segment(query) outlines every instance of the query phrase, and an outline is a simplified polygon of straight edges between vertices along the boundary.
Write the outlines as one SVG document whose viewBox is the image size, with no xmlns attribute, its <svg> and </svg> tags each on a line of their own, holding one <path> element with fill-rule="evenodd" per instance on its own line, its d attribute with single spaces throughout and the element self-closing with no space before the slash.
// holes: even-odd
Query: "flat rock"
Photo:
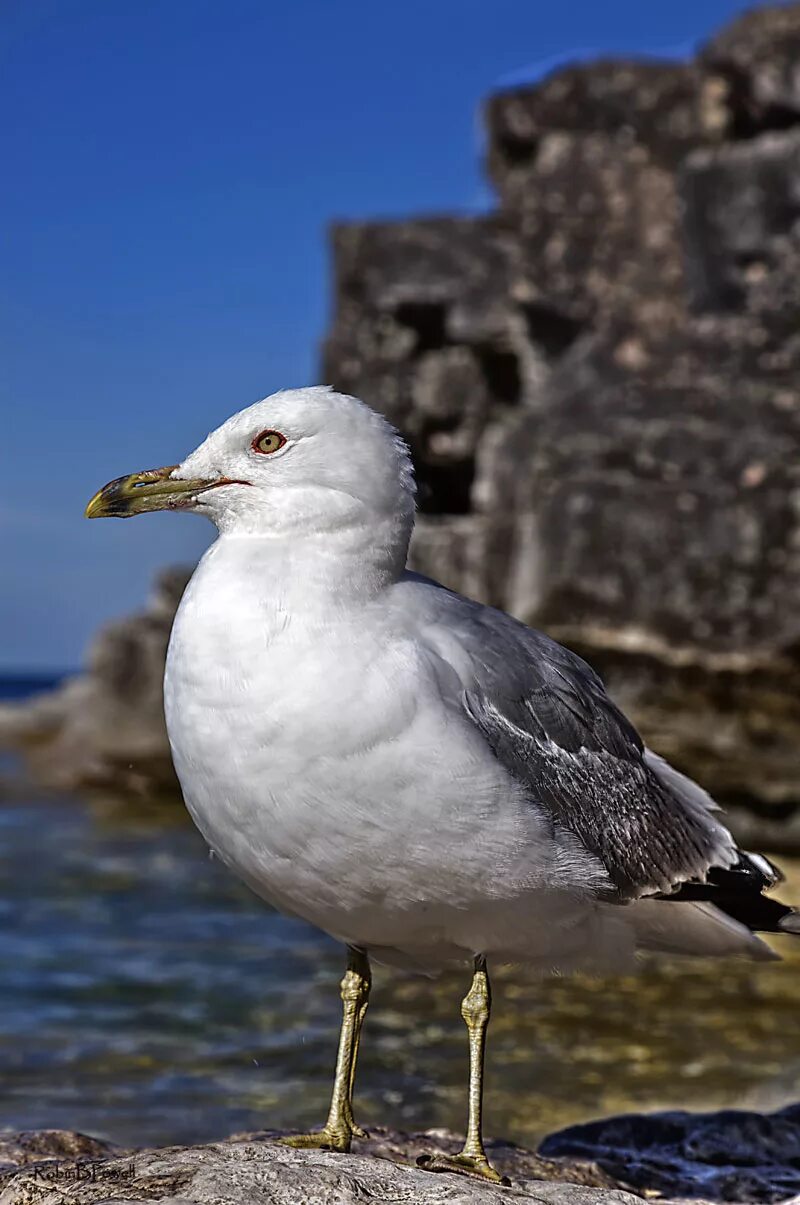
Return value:
<svg viewBox="0 0 800 1205">
<path fill-rule="evenodd" d="M 23 1168 L 35 1175 L 37 1170 L 64 1165 L 74 1167 L 114 1158 L 124 1152 L 118 1145 L 77 1132 L 55 1129 L 43 1130 L 0 1130 L 0 1186 L 6 1183 Z"/>
<path fill-rule="evenodd" d="M 513 1180 L 509 1188 L 462 1176 L 424 1171 L 413 1165 L 416 1156 L 426 1151 L 459 1149 L 456 1137 L 440 1131 L 411 1135 L 382 1130 L 348 1156 L 324 1151 L 298 1151 L 276 1143 L 273 1135 L 244 1136 L 196 1147 L 170 1147 L 104 1157 L 104 1144 L 73 1134 L 74 1155 L 70 1156 L 68 1136 L 60 1131 L 50 1158 L 20 1160 L 21 1167 L 0 1192 L 0 1205 L 63 1205 L 66 1201 L 87 1205 L 125 1205 L 129 1202 L 158 1201 L 168 1205 L 362 1205 L 366 1201 L 433 1205 L 442 1202 L 465 1205 L 523 1199 L 536 1200 L 546 1205 L 634 1205 L 639 1198 L 615 1187 L 592 1187 L 593 1183 L 613 1185 L 611 1178 L 590 1165 L 578 1165 L 573 1173 L 580 1183 L 567 1182 L 568 1167 L 505 1143 L 492 1144 L 491 1155 L 501 1170 Z M 40 1154 L 48 1150 L 48 1139 L 42 1138 Z"/>
</svg>

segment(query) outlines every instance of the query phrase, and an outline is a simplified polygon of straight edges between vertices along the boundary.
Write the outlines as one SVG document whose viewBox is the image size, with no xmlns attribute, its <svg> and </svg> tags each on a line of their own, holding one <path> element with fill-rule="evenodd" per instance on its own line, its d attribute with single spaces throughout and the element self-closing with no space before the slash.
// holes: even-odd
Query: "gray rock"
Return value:
<svg viewBox="0 0 800 1205">
<path fill-rule="evenodd" d="M 755 10 L 713 41 L 695 65 L 610 62 L 567 68 L 536 85 L 498 94 L 487 103 L 488 163 L 501 203 L 497 213 L 466 222 L 430 219 L 347 229 L 347 269 L 337 233 L 337 307 L 326 362 L 326 377 L 382 407 L 411 435 L 423 479 L 423 520 L 411 550 L 417 567 L 547 629 L 589 657 L 652 743 L 729 804 L 750 809 L 747 836 L 758 839 L 758 815 L 773 842 L 780 823 L 794 843 L 800 818 L 800 623 L 794 603 L 800 583 L 800 285 L 800 115 L 793 103 L 800 4 Z M 424 354 L 434 357 L 433 393 L 450 391 L 446 422 L 457 435 L 458 474 L 438 473 L 423 431 L 431 398 L 418 388 L 419 349 L 387 358 L 339 358 L 357 331 L 372 330 L 394 296 L 411 312 L 416 300 L 438 306 Z M 505 393 L 486 372 L 487 352 L 502 368 Z M 458 414 L 451 407 L 459 388 L 470 393 Z M 480 388 L 466 363 L 484 367 Z"/>
<path fill-rule="evenodd" d="M 581 342 L 551 376 L 545 408 L 521 413 L 500 432 L 487 463 L 474 530 L 484 565 L 493 564 L 494 577 L 483 585 L 483 596 L 538 624 L 588 657 L 603 673 L 613 694 L 641 725 L 651 743 L 729 801 L 758 800 L 765 814 L 780 817 L 800 792 L 798 674 L 800 666 L 800 617 L 788 601 L 800 587 L 800 465 L 800 412 L 791 370 L 779 369 L 771 380 L 760 360 L 769 341 L 766 328 L 736 320 L 710 319 L 650 334 L 627 323 Z M 441 565 L 450 576 L 464 560 L 443 552 Z M 469 546 L 468 516 L 461 516 L 458 547 Z M 754 349 L 747 338 L 757 329 L 763 336 Z M 478 567 L 472 567 L 470 585 L 481 584 Z"/>
<path fill-rule="evenodd" d="M 549 344 L 555 359 L 566 351 L 583 327 L 602 325 L 611 314 L 638 309 L 652 296 L 678 302 L 683 288 L 684 260 L 680 237 L 676 176 L 657 163 L 642 145 L 620 146 L 605 134 L 580 135 L 558 131 L 544 135 L 533 168 L 511 174 L 505 181 L 501 198 L 507 217 L 519 231 L 521 251 L 512 268 L 511 298 L 529 319 L 529 337 L 536 342 L 542 319 L 552 322 L 551 315 L 570 322 L 563 335 Z"/>
<path fill-rule="evenodd" d="M 556 130 L 582 135 L 602 133 L 623 149 L 638 144 L 647 148 L 656 162 L 673 169 L 684 155 L 700 143 L 720 141 L 727 133 L 731 118 L 726 103 L 728 87 L 726 81 L 693 65 L 665 61 L 607 60 L 558 70 L 536 85 L 504 91 L 490 97 L 484 109 L 489 148 L 487 170 L 502 195 L 509 177 L 534 165 L 544 137 Z"/>
<path fill-rule="evenodd" d="M 622 1116 L 575 1126 L 546 1138 L 539 1154 L 498 1140 L 486 1144 L 491 1160 L 510 1183 L 503 1187 L 465 1176 L 421 1170 L 420 1157 L 459 1150 L 462 1139 L 443 1129 L 410 1134 L 379 1128 L 355 1143 L 351 1155 L 320 1151 L 298 1151 L 276 1143 L 277 1131 L 235 1135 L 226 1140 L 199 1146 L 126 1151 L 85 1135 L 61 1131 L 0 1134 L 0 1205 L 63 1205 L 67 1200 L 92 1205 L 161 1201 L 168 1205 L 282 1205 L 362 1202 L 469 1203 L 532 1199 L 546 1205 L 633 1205 L 642 1199 L 631 1190 L 666 1201 L 679 1195 L 696 1200 L 776 1202 L 798 1187 L 798 1106 L 767 1115 L 731 1110 L 708 1114 L 670 1113 Z"/>
<path fill-rule="evenodd" d="M 700 1193 L 710 1199 L 747 1202 L 777 1202 L 800 1193 L 800 1106 L 794 1105 L 770 1114 L 731 1109 L 703 1115 L 678 1111 L 615 1117 L 574 1126 L 548 1137 L 542 1145 L 542 1153 L 555 1157 L 595 1159 L 612 1175 L 621 1175 L 638 1189 L 691 1197 Z"/>
<path fill-rule="evenodd" d="M 545 1205 L 634 1205 L 640 1198 L 613 1186 L 613 1181 L 591 1165 L 575 1165 L 575 1181 L 568 1181 L 569 1164 L 540 1157 L 515 1147 L 497 1144 L 491 1155 L 514 1183 L 508 1188 L 467 1177 L 421 1170 L 413 1164 L 419 1151 L 458 1149 L 456 1137 L 439 1131 L 409 1136 L 381 1130 L 376 1138 L 359 1144 L 362 1149 L 348 1156 L 322 1151 L 298 1151 L 275 1143 L 266 1136 L 245 1136 L 197 1147 L 178 1147 L 132 1152 L 113 1159 L 88 1153 L 78 1158 L 63 1158 L 68 1152 L 56 1148 L 50 1161 L 28 1162 L 0 1191 L 0 1205 L 64 1205 L 68 1200 L 86 1205 L 125 1205 L 129 1202 L 159 1201 L 166 1205 L 346 1205 L 368 1201 L 422 1205 L 487 1203 L 521 1199 L 536 1200 Z M 76 1134 L 76 1148 L 94 1141 Z"/>
<path fill-rule="evenodd" d="M 701 62 L 728 83 L 727 106 L 730 116 L 730 135 L 736 138 L 747 138 L 766 129 L 783 129 L 800 119 L 800 77 L 797 66 L 800 55 L 800 10 L 796 4 L 755 7 L 734 21 L 711 40 L 702 53 Z"/>
<path fill-rule="evenodd" d="M 0 1130 L 0 1187 L 4 1184 L 22 1168 L 31 1170 L 60 1163 L 72 1166 L 77 1164 L 111 1159 L 122 1153 L 122 1149 L 114 1144 L 73 1131 L 55 1130 L 24 1131 Z"/>
<path fill-rule="evenodd" d="M 696 151 L 687 157 L 681 177 L 681 188 L 690 300 L 695 307 L 714 310 L 741 308 L 752 285 L 757 285 L 780 265 L 781 257 L 775 252 L 774 239 L 791 234 L 800 219 L 800 130 L 765 134 L 749 141 Z"/>
<path fill-rule="evenodd" d="M 55 691 L 19 705 L 0 705 L 0 746 L 17 748 L 34 778 L 48 787 L 63 789 L 81 788 L 144 796 L 151 799 L 161 793 L 174 797 L 178 790 L 164 725 L 162 688 L 165 654 L 174 613 L 191 571 L 177 567 L 161 572 L 145 612 L 110 624 L 99 632 L 91 646 L 85 673 L 68 680 Z"/>
</svg>

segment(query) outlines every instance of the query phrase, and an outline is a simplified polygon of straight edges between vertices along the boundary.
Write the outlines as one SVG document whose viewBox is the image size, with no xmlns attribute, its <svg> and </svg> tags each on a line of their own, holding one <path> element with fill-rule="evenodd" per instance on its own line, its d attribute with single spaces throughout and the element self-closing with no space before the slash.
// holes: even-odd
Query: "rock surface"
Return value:
<svg viewBox="0 0 800 1205">
<path fill-rule="evenodd" d="M 796 1106 L 771 1116 L 739 1112 L 699 1115 L 679 1113 L 621 1117 L 571 1128 L 546 1140 L 542 1148 L 549 1158 L 500 1141 L 489 1144 L 490 1158 L 511 1183 L 505 1187 L 446 1173 L 433 1174 L 416 1167 L 420 1154 L 459 1150 L 460 1139 L 444 1130 L 410 1134 L 380 1129 L 358 1143 L 348 1157 L 324 1151 L 297 1151 L 275 1143 L 276 1132 L 248 1134 L 201 1146 L 125 1151 L 84 1135 L 61 1131 L 0 1134 L 0 1205 L 58 1205 L 71 1200 L 83 1205 L 157 1201 L 179 1205 L 265 1205 L 363 1202 L 460 1203 L 531 1199 L 550 1205 L 632 1205 L 642 1198 L 627 1191 L 630 1183 L 649 1196 L 756 1202 L 777 1202 L 797 1190 L 800 1114 Z"/>
<path fill-rule="evenodd" d="M 418 470 L 421 512 L 412 551 L 415 567 L 551 631 L 593 662 L 650 742 L 744 817 L 737 826 L 749 839 L 800 844 L 800 316 L 800 3 L 756 8 L 720 32 L 692 63 L 608 61 L 568 67 L 533 85 L 499 93 L 486 103 L 487 166 L 500 203 L 489 215 L 338 225 L 332 235 L 335 311 L 325 347 L 323 378 L 382 407 L 409 438 Z M 15 718 L 0 712 L 0 741 L 23 740 L 33 769 L 57 785 L 116 784 L 131 789 L 173 785 L 160 709 L 160 677 L 169 607 L 104 633 L 86 678 Z"/>
<path fill-rule="evenodd" d="M 468 1177 L 424 1171 L 416 1165 L 421 1155 L 459 1150 L 462 1139 L 442 1129 L 410 1134 L 379 1128 L 355 1144 L 350 1156 L 321 1151 L 297 1151 L 276 1143 L 277 1131 L 235 1135 L 228 1140 L 199 1146 L 127 1151 L 96 1139 L 69 1131 L 0 1132 L 0 1205 L 58 1205 L 70 1201 L 111 1205 L 155 1201 L 185 1205 L 282 1205 L 364 1202 L 469 1203 L 532 1199 L 547 1205 L 633 1205 L 641 1199 L 630 1188 L 649 1196 L 752 1202 L 776 1202 L 800 1188 L 800 1105 L 769 1115 L 731 1111 L 712 1114 L 675 1113 L 619 1117 L 570 1128 L 545 1140 L 539 1154 L 497 1140 L 486 1145 L 492 1161 L 511 1183 L 502 1187 Z"/>
<path fill-rule="evenodd" d="M 592 661 L 651 743 L 729 804 L 749 809 L 749 834 L 800 833 L 800 612 L 795 604 L 800 583 L 800 109 L 795 53 L 800 41 L 800 4 L 756 8 L 724 30 L 689 64 L 612 61 L 569 67 L 536 84 L 492 96 L 486 107 L 489 169 L 500 208 L 488 216 L 340 226 L 333 231 L 336 311 L 326 347 L 325 378 L 382 406 L 410 437 L 421 481 L 421 516 L 412 552 L 417 567 L 547 629 Z"/>
<path fill-rule="evenodd" d="M 776 1202 L 800 1194 L 800 1105 L 795 1104 L 770 1115 L 734 1109 L 706 1114 L 674 1112 L 616 1117 L 571 1127 L 547 1138 L 540 1148 L 543 1154 L 556 1158 L 596 1160 L 611 1176 L 624 1176 L 625 1181 L 637 1190 L 653 1190 L 672 1196 L 703 1196 L 720 1201 Z"/>
<path fill-rule="evenodd" d="M 275 1134 L 244 1135 L 204 1146 L 125 1152 L 83 1135 L 49 1130 L 36 1134 L 0 1134 L 0 1205 L 59 1205 L 72 1200 L 83 1205 L 159 1201 L 167 1205 L 343 1205 L 368 1201 L 426 1205 L 441 1202 L 470 1203 L 531 1199 L 550 1205 L 633 1205 L 639 1198 L 617 1187 L 613 1179 L 590 1164 L 550 1161 L 509 1144 L 492 1143 L 491 1157 L 514 1182 L 507 1188 L 466 1177 L 417 1169 L 416 1159 L 422 1152 L 458 1150 L 460 1141 L 443 1130 L 411 1135 L 380 1129 L 348 1156 L 322 1151 L 299 1151 L 274 1143 Z"/>
<path fill-rule="evenodd" d="M 0 1185 L 4 1184 L 22 1168 L 34 1168 L 46 1163 L 61 1163 L 71 1165 L 82 1162 L 110 1159 L 123 1152 L 113 1144 L 74 1131 L 54 1130 L 28 1131 L 0 1131 Z"/>
<path fill-rule="evenodd" d="M 190 573 L 189 569 L 175 568 L 160 573 L 146 611 L 109 625 L 98 633 L 93 643 L 84 674 L 66 681 L 55 691 L 19 705 L 0 705 L 0 745 L 18 748 L 34 777 L 46 786 L 59 789 L 78 788 L 152 797 L 165 793 L 172 797 L 179 793 L 164 726 L 162 689 L 165 654 L 174 613 Z"/>
</svg>

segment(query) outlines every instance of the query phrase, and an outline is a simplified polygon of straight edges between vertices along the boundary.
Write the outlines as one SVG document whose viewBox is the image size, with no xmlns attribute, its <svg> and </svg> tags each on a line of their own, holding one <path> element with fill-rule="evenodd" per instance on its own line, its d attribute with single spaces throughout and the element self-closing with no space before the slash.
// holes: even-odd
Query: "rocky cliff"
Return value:
<svg viewBox="0 0 800 1205">
<path fill-rule="evenodd" d="M 710 42 L 691 63 L 608 61 L 567 68 L 533 85 L 494 95 L 486 102 L 487 170 L 497 192 L 497 209 L 485 215 L 337 226 L 332 234 L 335 308 L 321 377 L 383 409 L 410 439 L 419 475 L 421 513 L 413 550 L 415 566 L 546 629 L 589 657 L 653 745 L 728 802 L 757 810 L 762 838 L 800 826 L 800 220 L 800 4 L 747 13 Z M 65 743 L 50 736 L 35 747 L 39 765 L 56 767 Z M 141 697 L 155 709 L 163 639 L 146 660 L 154 678 Z M 90 706 L 107 708 L 104 690 Z M 84 722 L 79 742 L 92 745 Z"/>
<path fill-rule="evenodd" d="M 416 566 L 550 631 L 589 657 L 655 746 L 729 802 L 753 802 L 776 821 L 793 813 L 800 801 L 800 162 L 800 4 L 748 13 L 714 39 L 692 63 L 607 61 L 561 70 L 538 84 L 491 96 L 485 107 L 488 171 L 498 194 L 498 209 L 486 216 L 338 226 L 333 232 L 336 308 L 325 350 L 324 378 L 381 406 L 410 438 L 422 489 L 414 556 Z"/>
</svg>

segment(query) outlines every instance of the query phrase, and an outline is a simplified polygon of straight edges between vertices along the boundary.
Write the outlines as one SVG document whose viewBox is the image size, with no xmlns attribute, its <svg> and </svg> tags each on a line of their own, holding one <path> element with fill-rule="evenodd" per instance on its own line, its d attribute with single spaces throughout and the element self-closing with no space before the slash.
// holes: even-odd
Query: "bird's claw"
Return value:
<svg viewBox="0 0 800 1205">
<path fill-rule="evenodd" d="M 334 1130 L 325 1128 L 321 1130 L 284 1136 L 277 1140 L 282 1144 L 298 1149 L 326 1149 L 344 1153 L 349 1153 L 352 1135 L 362 1136 L 364 1132 L 355 1127 L 351 1130 Z"/>
<path fill-rule="evenodd" d="M 437 1152 L 432 1154 L 424 1154 L 419 1156 L 416 1161 L 418 1167 L 431 1172 L 448 1172 L 461 1175 L 475 1176 L 508 1187 L 512 1184 L 509 1179 L 498 1172 L 489 1162 L 488 1158 L 484 1155 L 474 1156 L 462 1153 L 451 1155 Z"/>
</svg>

